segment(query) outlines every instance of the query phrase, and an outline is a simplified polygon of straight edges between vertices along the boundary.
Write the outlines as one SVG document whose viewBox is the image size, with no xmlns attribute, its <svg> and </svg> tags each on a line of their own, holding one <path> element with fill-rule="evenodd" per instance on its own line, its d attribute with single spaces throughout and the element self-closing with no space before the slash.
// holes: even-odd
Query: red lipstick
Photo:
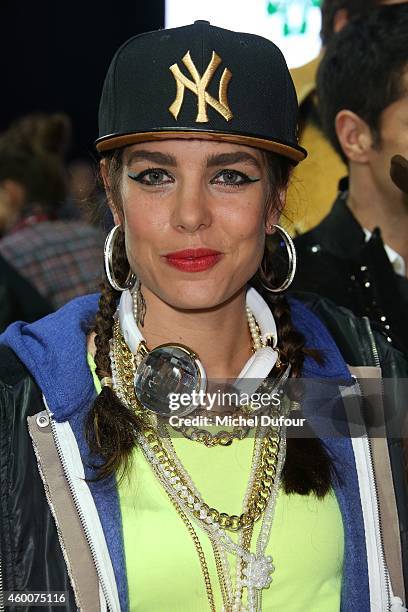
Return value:
<svg viewBox="0 0 408 612">
<path fill-rule="evenodd" d="M 173 267 L 186 272 L 197 272 L 206 270 L 214 266 L 222 257 L 222 253 L 211 249 L 201 248 L 196 249 L 187 249 L 166 254 L 164 257 L 167 263 Z"/>
</svg>

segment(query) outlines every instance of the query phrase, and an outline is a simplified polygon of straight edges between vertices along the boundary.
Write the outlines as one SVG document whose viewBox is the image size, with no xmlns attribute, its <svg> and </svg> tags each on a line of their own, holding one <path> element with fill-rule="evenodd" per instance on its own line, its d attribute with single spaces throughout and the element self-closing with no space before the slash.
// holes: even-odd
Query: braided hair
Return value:
<svg viewBox="0 0 408 612">
<path fill-rule="evenodd" d="M 305 347 L 305 338 L 293 325 L 290 306 L 284 292 L 280 294 L 268 292 L 267 287 L 275 287 L 280 284 L 276 270 L 276 261 L 278 255 L 270 243 L 271 239 L 267 238 L 262 265 L 250 283 L 263 297 L 270 307 L 274 316 L 279 335 L 280 358 L 286 363 L 291 364 L 291 378 L 301 378 L 305 357 L 309 356 L 319 363 L 324 362 L 324 357 L 319 351 Z M 324 497 L 330 490 L 334 468 L 324 445 L 313 433 L 306 422 L 303 426 L 303 433 L 308 435 L 299 439 L 293 436 L 287 438 L 287 453 L 282 475 L 282 482 L 285 493 L 294 493 L 305 495 L 313 493 L 320 498 Z M 283 204 L 279 194 L 286 190 L 289 183 L 292 167 L 286 158 L 268 153 L 264 153 L 269 179 L 269 191 L 266 213 L 272 208 L 282 212 Z M 291 399 L 301 400 L 300 396 Z M 302 389 L 299 384 L 296 390 Z"/>
<path fill-rule="evenodd" d="M 102 386 L 101 392 L 97 397 L 86 418 L 85 427 L 86 436 L 91 452 L 101 457 L 102 463 L 99 467 L 97 481 L 115 474 L 124 475 L 128 467 L 132 451 L 136 445 L 138 421 L 133 412 L 121 402 L 110 386 Z M 101 293 L 94 326 L 96 351 L 95 356 L 96 374 L 101 381 L 112 376 L 110 357 L 110 344 L 113 334 L 114 318 L 120 293 L 111 286 L 106 276 L 101 285 Z M 121 203 L 120 186 L 120 178 L 122 163 L 122 151 L 114 151 L 107 159 L 110 190 L 109 196 L 114 202 Z M 118 283 L 125 283 L 129 270 L 129 265 L 126 254 L 124 232 L 119 230 L 116 240 L 112 263 Z"/>
<path fill-rule="evenodd" d="M 86 422 L 86 436 L 91 451 L 103 459 L 96 479 L 102 479 L 117 473 L 121 476 L 127 471 L 132 451 L 137 443 L 138 419 L 130 409 L 121 402 L 110 387 L 104 386 L 89 412 Z M 313 436 L 306 439 L 288 438 L 287 443 L 287 454 L 282 476 L 283 487 L 286 493 L 311 494 L 322 497 L 329 491 L 332 479 L 332 467 L 330 459 L 321 441 Z M 318 360 L 322 358 L 318 353 L 304 348 L 305 340 L 302 334 L 294 328 L 291 318 L 290 307 L 285 296 L 266 294 L 264 287 L 266 279 L 258 274 L 249 282 L 264 296 L 271 308 L 279 331 L 279 344 L 281 359 L 291 365 L 291 376 L 300 377 L 305 356 L 308 354 Z M 106 377 L 111 377 L 111 367 L 109 355 L 110 343 L 113 333 L 114 317 L 120 293 L 112 288 L 106 279 L 103 284 L 95 324 L 95 352 L 96 373 L 100 380 Z M 288 184 L 291 166 L 285 159 L 265 152 L 270 182 L 270 192 L 268 199 L 274 207 L 279 200 L 279 194 Z M 110 194 L 114 202 L 120 203 L 120 182 L 122 163 L 121 150 L 109 155 L 106 159 L 110 184 Z M 124 282 L 129 271 L 129 265 L 126 257 L 124 236 L 123 232 L 119 232 L 114 255 L 113 265 L 119 282 Z M 265 248 L 266 259 L 272 257 Z"/>
</svg>

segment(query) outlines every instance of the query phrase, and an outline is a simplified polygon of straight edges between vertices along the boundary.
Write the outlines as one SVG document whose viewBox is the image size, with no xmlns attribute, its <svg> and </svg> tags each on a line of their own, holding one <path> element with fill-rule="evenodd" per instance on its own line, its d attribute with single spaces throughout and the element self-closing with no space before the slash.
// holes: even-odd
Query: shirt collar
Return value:
<svg viewBox="0 0 408 612">
<path fill-rule="evenodd" d="M 406 274 L 406 265 L 404 260 L 400 254 L 398 253 L 388 245 L 384 243 L 384 248 L 390 262 L 391 263 L 396 274 L 403 276 L 407 275 Z M 364 232 L 366 239 L 367 243 L 370 239 L 373 234 L 368 230 L 366 228 L 362 228 Z"/>
</svg>

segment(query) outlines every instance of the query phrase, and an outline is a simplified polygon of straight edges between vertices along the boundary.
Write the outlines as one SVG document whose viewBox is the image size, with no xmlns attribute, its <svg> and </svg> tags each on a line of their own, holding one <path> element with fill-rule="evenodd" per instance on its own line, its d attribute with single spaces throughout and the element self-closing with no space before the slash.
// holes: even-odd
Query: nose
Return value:
<svg viewBox="0 0 408 612">
<path fill-rule="evenodd" d="M 171 217 L 172 226 L 179 231 L 187 233 L 193 233 L 206 228 L 211 224 L 211 215 L 210 204 L 205 190 L 199 181 L 190 180 L 185 182 L 178 190 L 174 206 Z"/>
</svg>

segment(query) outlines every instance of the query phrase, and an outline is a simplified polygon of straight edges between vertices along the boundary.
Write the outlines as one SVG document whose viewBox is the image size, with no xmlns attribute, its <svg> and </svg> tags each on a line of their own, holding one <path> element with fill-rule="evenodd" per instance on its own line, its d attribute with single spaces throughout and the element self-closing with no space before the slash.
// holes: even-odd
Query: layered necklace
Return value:
<svg viewBox="0 0 408 612">
<path fill-rule="evenodd" d="M 148 353 L 139 330 L 137 335 L 131 296 L 125 292 L 122 297 L 118 315 L 115 322 L 110 354 L 114 389 L 121 401 L 135 412 L 140 424 L 137 434 L 138 443 L 146 459 L 186 527 L 193 540 L 200 562 L 210 609 L 215 611 L 214 597 L 207 563 L 198 537 L 192 523 L 207 534 L 212 545 L 225 612 L 236 612 L 246 610 L 253 612 L 261 610 L 262 590 L 269 587 L 274 569 L 271 557 L 266 554 L 286 451 L 286 433 L 284 427 L 258 428 L 255 437 L 252 462 L 248 483 L 240 515 L 230 515 L 215 508 L 206 503 L 178 457 L 169 436 L 162 415 L 154 413 L 140 402 L 135 387 L 138 369 Z M 276 328 L 269 309 L 259 294 L 250 288 L 247 297 L 247 316 L 254 348 L 254 354 L 241 372 L 240 378 L 260 378 L 260 373 L 264 379 L 279 362 L 279 355 L 276 349 Z M 251 540 L 254 523 L 262 517 L 262 522 L 256 544 L 251 552 Z M 235 578 L 228 557 L 228 552 L 237 558 Z M 281 368 L 280 379 L 289 376 L 289 367 Z M 247 608 L 242 604 L 243 588 L 247 588 Z M 238 542 L 231 538 L 229 532 L 238 532 Z"/>
</svg>

